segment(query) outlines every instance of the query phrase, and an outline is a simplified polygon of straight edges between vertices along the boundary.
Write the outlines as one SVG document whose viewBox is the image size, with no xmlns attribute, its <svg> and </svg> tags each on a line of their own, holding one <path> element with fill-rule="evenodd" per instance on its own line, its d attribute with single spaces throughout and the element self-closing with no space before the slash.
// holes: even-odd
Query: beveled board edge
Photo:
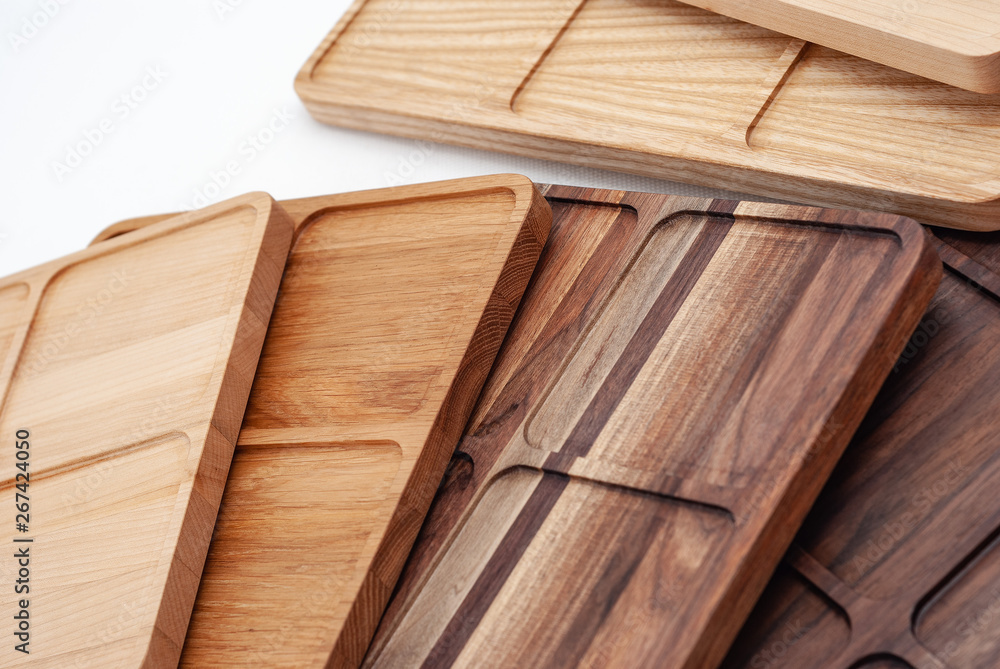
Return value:
<svg viewBox="0 0 1000 669">
<path fill-rule="evenodd" d="M 280 201 L 280 205 L 291 218 L 296 232 L 319 216 L 333 211 L 373 205 L 384 205 L 420 200 L 435 195 L 459 195 L 500 188 L 509 190 L 514 194 L 516 201 L 511 218 L 515 220 L 523 218 L 532 207 L 537 205 L 532 192 L 536 187 L 528 178 L 518 174 L 505 173 L 494 175 L 453 179 L 435 182 L 284 200 Z M 91 246 L 181 215 L 176 213 L 158 214 L 125 219 L 112 224 L 100 231 L 90 243 Z"/>
<path fill-rule="evenodd" d="M 687 4 L 812 42 L 957 87 L 984 94 L 1000 93 L 1000 49 L 983 48 L 972 39 L 964 43 L 965 49 L 926 42 L 892 31 L 889 25 L 883 30 L 866 24 L 780 0 L 683 0 Z"/>
<path fill-rule="evenodd" d="M 454 180 L 419 186 L 392 188 L 296 201 L 288 205 L 302 217 L 303 226 L 325 213 L 373 204 L 388 205 L 443 195 L 458 195 L 504 189 L 514 194 L 515 204 L 510 216 L 510 228 L 515 238 L 500 245 L 509 249 L 474 331 L 425 442 L 402 490 L 394 490 L 400 499 L 382 536 L 365 578 L 327 663 L 327 667 L 358 667 L 363 659 L 438 487 L 450 461 L 530 280 L 551 228 L 552 214 L 547 202 L 527 178 L 516 175 Z"/>
</svg>

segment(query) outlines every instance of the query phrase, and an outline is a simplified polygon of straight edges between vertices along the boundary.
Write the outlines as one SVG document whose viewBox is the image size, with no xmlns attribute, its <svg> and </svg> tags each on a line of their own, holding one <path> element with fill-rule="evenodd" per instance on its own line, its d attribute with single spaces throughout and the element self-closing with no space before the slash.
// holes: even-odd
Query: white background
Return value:
<svg viewBox="0 0 1000 669">
<path fill-rule="evenodd" d="M 132 0 L 1 0 L 0 11 L 0 117 L 0 277 L 84 248 L 101 229 L 124 218 L 193 208 L 255 190 L 267 191 L 277 200 L 501 172 L 520 172 L 537 181 L 713 197 L 723 192 L 619 174 L 443 145 L 421 150 L 415 141 L 324 126 L 310 117 L 293 92 L 293 79 L 301 66 L 351 3 L 347 0 L 177 0 L 150 2 Z M 276 113 L 292 118 L 259 152 L 246 141 L 264 130 Z M 240 172 L 222 189 L 213 185 L 212 176 L 235 162 Z M 88 155 L 73 158 L 69 149 L 82 143 L 94 145 Z M 146 74 L 159 71 L 159 82 Z"/>
</svg>

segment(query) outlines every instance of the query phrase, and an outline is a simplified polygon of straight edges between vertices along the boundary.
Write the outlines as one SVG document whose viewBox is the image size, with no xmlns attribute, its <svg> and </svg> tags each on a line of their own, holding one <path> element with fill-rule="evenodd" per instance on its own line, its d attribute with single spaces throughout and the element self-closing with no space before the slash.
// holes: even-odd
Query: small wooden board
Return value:
<svg viewBox="0 0 1000 669">
<path fill-rule="evenodd" d="M 488 373 L 547 237 L 552 212 L 534 186 L 524 177 L 501 175 L 284 202 L 297 231 L 242 429 L 181 662 L 183 666 L 355 667 L 360 663 L 425 514 Z M 153 217 L 112 226 L 100 238 L 119 235 L 157 219 Z"/>
<path fill-rule="evenodd" d="M 938 247 L 947 269 L 937 294 L 858 433 L 746 625 L 724 666 L 728 669 L 761 667 L 797 669 L 900 668 L 958 669 L 1000 667 L 1000 504 L 995 493 L 1000 485 L 1000 440 L 995 419 L 1000 411 L 1000 274 L 1000 239 L 972 240 L 961 234 L 952 242 L 965 247 L 982 265 L 944 242 Z"/>
<path fill-rule="evenodd" d="M 0 453 L 6 521 L 0 613 L 7 626 L 0 665 L 61 668 L 83 666 L 175 667 L 181 651 L 227 475 L 292 234 L 291 220 L 266 194 L 250 194 L 149 227 L 134 234 L 0 280 L 0 430 L 6 447 Z M 10 636 L 26 600 L 27 639 Z M 15 527 L 15 504 L 26 504 L 22 520 L 28 531 Z M 25 640 L 27 655 L 13 649 Z"/>
<path fill-rule="evenodd" d="M 982 230 L 1000 228 L 1000 96 L 975 94 L 671 0 L 644 3 L 633 0 L 544 0 L 499 6 L 485 0 L 464 0 L 402 3 L 395 0 L 357 0 L 300 71 L 295 88 L 313 116 L 327 123 L 688 182 L 815 205 L 884 211 L 940 226 Z"/>
<path fill-rule="evenodd" d="M 940 265 L 919 225 L 907 219 L 886 215 L 557 187 L 546 190 L 554 211 L 553 233 L 365 662 L 370 667 L 646 666 L 684 668 L 714 666 L 729 645 L 938 285 Z"/>
<path fill-rule="evenodd" d="M 839 0 L 684 0 L 689 4 L 925 77 L 980 93 L 1000 93 L 1000 12 L 995 0 L 859 0 L 846 2 Z"/>
</svg>

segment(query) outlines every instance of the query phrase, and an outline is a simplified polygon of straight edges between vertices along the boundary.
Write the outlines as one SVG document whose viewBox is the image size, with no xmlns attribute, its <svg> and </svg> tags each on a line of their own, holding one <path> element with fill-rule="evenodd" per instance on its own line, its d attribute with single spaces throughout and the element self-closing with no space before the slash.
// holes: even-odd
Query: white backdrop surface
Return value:
<svg viewBox="0 0 1000 669">
<path fill-rule="evenodd" d="M 171 0 L 165 3 L 128 0 L 4 0 L 0 5 L 0 180 L 3 198 L 0 214 L 0 277 L 81 249 L 104 227 L 123 218 L 195 208 L 257 189 L 283 199 L 502 172 L 520 172 L 537 181 L 713 197 L 726 193 L 692 186 L 445 145 L 419 145 L 412 140 L 329 127 L 312 120 L 294 93 L 292 83 L 296 72 L 350 4 L 349 0 Z"/>
</svg>

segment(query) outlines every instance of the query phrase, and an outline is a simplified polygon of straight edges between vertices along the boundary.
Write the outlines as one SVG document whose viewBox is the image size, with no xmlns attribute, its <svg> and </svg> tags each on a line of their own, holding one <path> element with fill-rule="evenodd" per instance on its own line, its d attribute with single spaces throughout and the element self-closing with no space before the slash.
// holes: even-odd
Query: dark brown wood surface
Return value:
<svg viewBox="0 0 1000 669">
<path fill-rule="evenodd" d="M 858 432 L 724 664 L 727 669 L 847 669 L 852 668 L 981 669 L 1000 667 L 1000 502 L 996 496 L 1000 486 L 1000 280 L 1000 244 L 996 236 L 937 231 L 949 242 L 937 245 L 947 269 L 939 290 Z"/>
<path fill-rule="evenodd" d="M 364 664 L 370 667 L 612 666 L 689 668 L 715 666 L 721 659 L 926 308 L 942 272 L 923 230 L 910 220 L 888 215 L 556 187 L 546 192 L 555 214 L 552 235 Z"/>
</svg>

